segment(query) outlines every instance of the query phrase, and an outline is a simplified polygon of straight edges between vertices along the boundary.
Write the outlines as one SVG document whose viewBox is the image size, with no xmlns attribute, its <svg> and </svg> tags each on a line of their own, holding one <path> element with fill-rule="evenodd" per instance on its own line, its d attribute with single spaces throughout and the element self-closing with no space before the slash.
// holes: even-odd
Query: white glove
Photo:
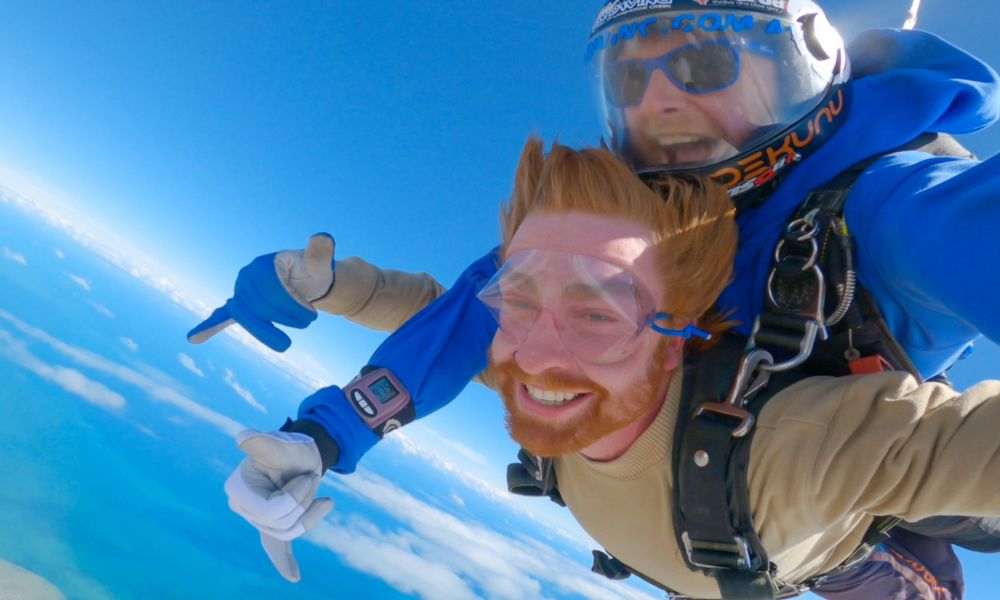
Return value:
<svg viewBox="0 0 1000 600">
<path fill-rule="evenodd" d="M 270 560 L 281 575 L 290 582 L 298 582 L 301 578 L 299 567 L 292 553 L 291 542 L 319 523 L 334 506 L 330 498 L 315 498 L 322 475 L 322 464 L 318 449 L 312 438 L 304 434 L 278 431 L 264 432 L 247 429 L 237 435 L 237 444 L 248 455 L 226 481 L 224 486 L 230 508 L 260 531 L 262 544 Z"/>
</svg>

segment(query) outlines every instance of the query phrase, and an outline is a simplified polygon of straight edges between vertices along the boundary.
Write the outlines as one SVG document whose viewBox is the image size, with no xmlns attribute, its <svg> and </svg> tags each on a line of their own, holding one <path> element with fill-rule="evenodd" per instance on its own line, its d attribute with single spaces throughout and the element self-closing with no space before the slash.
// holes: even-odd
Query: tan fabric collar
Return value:
<svg viewBox="0 0 1000 600">
<path fill-rule="evenodd" d="M 672 437 L 679 407 L 683 376 L 681 369 L 676 369 L 672 375 L 665 400 L 658 415 L 649 427 L 621 457 L 607 462 L 594 461 L 578 454 L 574 458 L 582 461 L 594 472 L 613 479 L 628 479 L 636 476 L 668 458 L 671 452 Z M 672 483 L 672 476 L 667 479 Z"/>
</svg>

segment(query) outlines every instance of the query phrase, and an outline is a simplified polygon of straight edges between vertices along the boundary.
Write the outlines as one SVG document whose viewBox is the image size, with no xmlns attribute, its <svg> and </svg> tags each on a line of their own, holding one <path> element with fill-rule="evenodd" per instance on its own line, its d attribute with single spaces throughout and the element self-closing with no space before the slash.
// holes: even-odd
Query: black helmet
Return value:
<svg viewBox="0 0 1000 600">
<path fill-rule="evenodd" d="M 599 11 L 585 55 L 593 69 L 610 146 L 641 175 L 684 172 L 706 172 L 726 187 L 741 209 L 758 201 L 779 175 L 821 145 L 841 123 L 845 104 L 841 87 L 850 75 L 843 40 L 812 0 L 614 0 Z"/>
</svg>

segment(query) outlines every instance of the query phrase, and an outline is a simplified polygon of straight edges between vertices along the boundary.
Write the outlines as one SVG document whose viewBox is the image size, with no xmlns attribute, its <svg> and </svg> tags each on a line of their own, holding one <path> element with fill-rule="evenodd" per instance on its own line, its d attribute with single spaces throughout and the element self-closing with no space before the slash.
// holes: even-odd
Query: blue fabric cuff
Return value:
<svg viewBox="0 0 1000 600">
<path fill-rule="evenodd" d="M 390 369 L 409 392 L 413 403 L 416 418 L 421 418 L 450 403 L 487 364 L 487 352 L 496 331 L 496 322 L 485 306 L 476 298 L 476 294 L 498 269 L 498 248 L 469 266 L 449 290 L 414 316 L 381 344 L 370 360 L 369 365 Z M 331 386 L 318 391 L 304 400 L 299 407 L 298 418 L 310 419 L 320 424 L 338 444 L 341 454 L 331 470 L 341 473 L 353 472 L 361 456 L 379 440 L 356 412 L 339 387 Z"/>
<path fill-rule="evenodd" d="M 344 474 L 353 472 L 362 455 L 374 446 L 378 439 L 354 410 L 339 387 L 332 386 L 318 390 L 299 405 L 298 418 L 311 420 L 319 423 L 337 444 L 340 452 L 336 462 L 329 467 L 332 471 Z"/>
</svg>

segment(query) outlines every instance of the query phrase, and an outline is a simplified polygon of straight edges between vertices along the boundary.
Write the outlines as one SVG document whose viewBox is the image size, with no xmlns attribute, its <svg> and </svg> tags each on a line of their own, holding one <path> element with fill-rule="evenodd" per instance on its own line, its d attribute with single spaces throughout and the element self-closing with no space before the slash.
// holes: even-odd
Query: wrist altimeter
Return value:
<svg viewBox="0 0 1000 600">
<path fill-rule="evenodd" d="M 343 388 L 345 397 L 369 428 L 380 438 L 415 419 L 415 411 L 410 394 L 395 375 L 387 368 L 369 365 L 363 368 L 360 373 Z"/>
</svg>

